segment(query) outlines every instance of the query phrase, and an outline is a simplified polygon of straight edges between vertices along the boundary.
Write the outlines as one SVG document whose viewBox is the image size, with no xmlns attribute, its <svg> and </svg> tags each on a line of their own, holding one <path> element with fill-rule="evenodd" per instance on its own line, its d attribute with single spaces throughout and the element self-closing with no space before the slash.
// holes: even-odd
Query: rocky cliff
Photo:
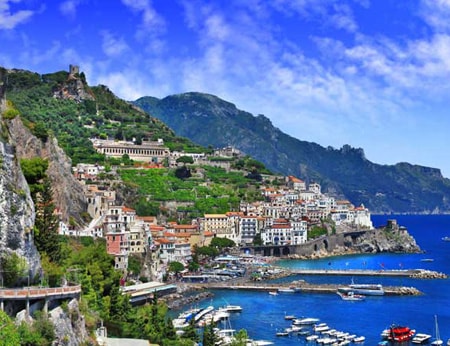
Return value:
<svg viewBox="0 0 450 346">
<path fill-rule="evenodd" d="M 44 143 L 32 134 L 23 124 L 19 116 L 8 122 L 8 127 L 12 143 L 15 145 L 18 158 L 28 158 L 39 157 L 47 159 L 49 163 L 47 174 L 51 180 L 54 197 L 56 206 L 61 214 L 62 220 L 67 223 L 71 220 L 75 221 L 79 225 L 84 225 L 87 221 L 83 219 L 82 215 L 87 209 L 85 200 L 83 187 L 73 176 L 71 170 L 71 161 L 59 146 L 56 139 L 51 137 Z"/>
<path fill-rule="evenodd" d="M 40 258 L 31 237 L 31 230 L 34 224 L 35 215 L 34 210 L 34 206 L 27 183 L 23 175 L 17 160 L 15 149 L 12 145 L 8 143 L 8 134 L 3 130 L 0 136 L 0 256 L 2 257 L 14 252 L 25 260 L 28 268 L 33 276 L 37 274 L 40 267 Z M 0 117 L 0 123 L 2 123 L 1 115 Z M 4 98 L 0 96 L 0 101 Z"/>
<path fill-rule="evenodd" d="M 67 304 L 67 307 L 62 307 L 60 306 L 50 311 L 49 316 L 54 326 L 56 339 L 52 344 L 56 345 L 74 346 L 88 344 L 89 337 L 86 328 L 84 318 L 79 309 L 78 301 L 74 299 Z"/>
</svg>

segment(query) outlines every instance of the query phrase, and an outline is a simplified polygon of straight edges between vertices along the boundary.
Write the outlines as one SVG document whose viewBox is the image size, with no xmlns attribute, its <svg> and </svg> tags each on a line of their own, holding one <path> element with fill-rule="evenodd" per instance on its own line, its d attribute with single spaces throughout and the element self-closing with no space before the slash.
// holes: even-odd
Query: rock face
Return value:
<svg viewBox="0 0 450 346">
<path fill-rule="evenodd" d="M 70 65 L 69 69 L 69 73 L 67 79 L 63 84 L 54 94 L 54 98 L 73 100 L 77 102 L 81 102 L 83 100 L 95 100 L 95 98 L 88 88 L 86 87 L 86 83 L 80 75 L 78 66 Z"/>
<path fill-rule="evenodd" d="M 353 249 L 357 252 L 368 253 L 396 252 L 401 253 L 416 253 L 421 251 L 415 240 L 408 232 L 406 228 L 399 226 L 395 220 L 390 220 L 384 228 L 366 232 L 360 236 L 353 238 L 349 236 L 345 238 L 345 246 Z"/>
<path fill-rule="evenodd" d="M 82 217 L 82 213 L 87 209 L 83 187 L 73 176 L 71 170 L 71 161 L 58 145 L 57 140 L 53 138 L 49 138 L 46 143 L 43 143 L 28 130 L 23 124 L 20 118 L 16 117 L 8 123 L 9 132 L 13 142 L 16 147 L 17 156 L 20 158 L 26 158 L 41 157 L 47 159 L 49 162 L 47 173 L 52 183 L 52 187 L 56 206 L 61 214 L 62 220 L 67 223 L 71 217 L 76 221 L 78 225 L 84 225 L 85 221 Z"/>
<path fill-rule="evenodd" d="M 84 318 L 79 309 L 78 301 L 74 299 L 67 304 L 67 309 L 60 306 L 49 312 L 50 319 L 54 325 L 55 335 L 56 333 L 56 339 L 52 344 L 55 345 L 76 346 L 86 344 L 89 339 L 88 333 L 86 329 Z"/>
<path fill-rule="evenodd" d="M 14 147 L 6 142 L 7 138 L 0 137 L 0 256 L 4 256 L 14 252 L 26 260 L 28 268 L 33 276 L 37 273 L 40 267 L 40 258 L 31 237 L 31 230 L 34 224 L 35 217 L 33 201 L 30 196 L 29 188 L 20 168 L 15 152 Z"/>
</svg>

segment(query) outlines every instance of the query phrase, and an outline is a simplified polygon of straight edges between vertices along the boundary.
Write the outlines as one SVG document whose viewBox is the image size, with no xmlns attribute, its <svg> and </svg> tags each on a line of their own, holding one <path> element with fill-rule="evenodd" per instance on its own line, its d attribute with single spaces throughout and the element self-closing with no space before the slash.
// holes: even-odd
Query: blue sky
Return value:
<svg viewBox="0 0 450 346">
<path fill-rule="evenodd" d="M 0 0 L 0 65 L 9 68 L 19 68 L 45 73 L 68 69 L 69 64 L 79 65 L 91 85 L 105 84 L 119 97 L 130 100 L 147 95 L 159 97 L 190 91 L 198 91 L 214 94 L 253 114 L 264 114 L 282 131 L 297 138 L 339 148 L 345 144 L 363 148 L 369 160 L 382 164 L 405 162 L 440 168 L 445 176 L 450 178 L 450 115 L 450 0 L 224 0 L 208 1 L 186 0 L 70 0 L 64 1 Z"/>
</svg>

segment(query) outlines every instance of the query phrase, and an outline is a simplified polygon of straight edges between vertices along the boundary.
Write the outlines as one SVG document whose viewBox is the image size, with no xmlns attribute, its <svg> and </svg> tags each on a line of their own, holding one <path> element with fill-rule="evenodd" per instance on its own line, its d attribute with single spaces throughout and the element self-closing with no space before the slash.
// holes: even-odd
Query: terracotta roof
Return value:
<svg viewBox="0 0 450 346">
<path fill-rule="evenodd" d="M 185 224 L 187 225 L 176 225 L 175 224 L 174 229 L 190 229 L 195 230 L 199 227 L 196 225 L 189 225 Z"/>
<path fill-rule="evenodd" d="M 204 231 L 204 236 L 210 237 L 214 236 L 214 233 L 210 231 L 206 231 L 205 233 Z"/>
</svg>

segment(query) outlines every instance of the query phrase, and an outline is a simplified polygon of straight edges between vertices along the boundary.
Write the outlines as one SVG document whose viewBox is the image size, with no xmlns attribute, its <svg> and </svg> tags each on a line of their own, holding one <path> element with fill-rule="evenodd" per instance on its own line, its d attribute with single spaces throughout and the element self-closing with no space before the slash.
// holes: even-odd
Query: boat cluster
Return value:
<svg viewBox="0 0 450 346">
<path fill-rule="evenodd" d="M 195 327 L 203 327 L 208 324 L 213 323 L 218 323 L 219 321 L 228 319 L 230 317 L 230 313 L 234 312 L 238 312 L 242 311 L 242 307 L 235 305 L 228 305 L 215 309 L 212 305 L 205 308 L 194 308 L 180 314 L 177 318 L 173 320 L 173 324 L 176 329 L 181 330 L 187 327 L 191 322 L 193 320 Z"/>
<path fill-rule="evenodd" d="M 314 343 L 320 345 L 324 345 L 339 346 L 361 343 L 365 342 L 365 337 L 330 328 L 326 323 L 319 323 L 319 319 L 310 317 L 302 318 L 296 318 L 292 316 L 285 316 L 286 319 L 292 319 L 292 325 L 282 331 L 277 332 L 276 336 L 288 336 L 292 334 L 296 334 L 299 336 L 304 336 L 306 341 L 309 343 Z"/>
</svg>

